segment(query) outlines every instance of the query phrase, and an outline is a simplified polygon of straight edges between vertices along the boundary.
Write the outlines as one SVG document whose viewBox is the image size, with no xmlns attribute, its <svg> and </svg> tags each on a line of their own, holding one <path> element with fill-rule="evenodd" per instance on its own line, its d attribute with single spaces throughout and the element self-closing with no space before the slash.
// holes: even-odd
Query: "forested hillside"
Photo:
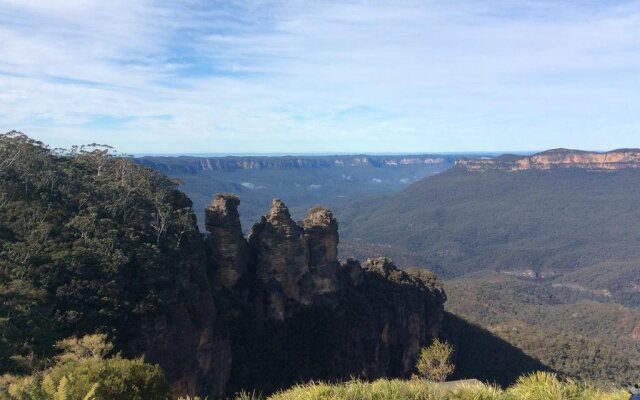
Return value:
<svg viewBox="0 0 640 400">
<path fill-rule="evenodd" d="M 633 378 L 640 358 L 640 245 L 640 172 L 637 168 L 636 151 L 628 150 L 603 153 L 593 153 L 556 150 L 529 157 L 505 156 L 490 160 L 468 160 L 441 174 L 426 178 L 396 195 L 361 201 L 339 210 L 346 244 L 341 248 L 343 256 L 380 252 L 401 256 L 406 264 L 427 266 L 447 278 L 445 284 L 449 297 L 447 309 L 480 324 L 560 372 L 574 377 L 623 383 Z"/>
<path fill-rule="evenodd" d="M 0 373 L 33 366 L 20 364 L 21 355 L 34 363 L 51 352 L 55 341 L 71 336 L 99 331 L 109 333 L 121 348 L 131 344 L 145 319 L 166 311 L 167 304 L 175 301 L 178 290 L 175 282 L 182 273 L 173 269 L 181 255 L 180 244 L 198 235 L 189 199 L 176 189 L 176 185 L 164 176 L 149 169 L 136 167 L 129 160 L 109 157 L 109 148 L 98 146 L 75 148 L 59 154 L 17 132 L 0 137 L 0 284 L 0 342 Z"/>
<path fill-rule="evenodd" d="M 640 339 L 637 328 L 640 324 L 640 310 L 623 306 L 606 300 L 591 300 L 587 294 L 578 295 L 572 290 L 554 287 L 548 284 L 497 274 L 486 274 L 457 278 L 446 282 L 446 290 L 449 295 L 448 310 L 480 324 L 500 337 L 568 377 L 606 384 L 613 382 L 623 385 L 636 379 L 640 363 Z"/>
<path fill-rule="evenodd" d="M 640 171 L 628 170 L 605 172 L 571 169 L 509 173 L 501 171 L 469 172 L 457 167 L 446 172 L 423 180 L 396 195 L 374 201 L 366 200 L 340 210 L 344 234 L 347 239 L 393 245 L 425 256 L 443 276 L 453 277 L 484 269 L 489 269 L 523 275 L 534 273 L 548 277 L 567 273 L 583 267 L 616 265 L 608 270 L 608 275 L 628 272 L 623 264 L 637 265 L 640 256 L 640 209 L 636 206 L 640 196 Z M 629 291 L 633 291 L 631 282 L 627 282 Z"/>
</svg>

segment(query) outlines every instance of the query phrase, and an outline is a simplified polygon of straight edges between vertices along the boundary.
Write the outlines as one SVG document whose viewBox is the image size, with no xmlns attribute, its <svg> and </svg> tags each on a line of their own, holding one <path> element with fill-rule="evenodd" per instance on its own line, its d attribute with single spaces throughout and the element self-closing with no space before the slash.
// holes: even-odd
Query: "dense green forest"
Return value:
<svg viewBox="0 0 640 400">
<path fill-rule="evenodd" d="M 586 299 L 577 299 L 566 296 L 573 294 L 534 282 L 496 274 L 468 277 L 447 281 L 446 288 L 449 298 L 447 305 L 448 310 L 478 323 L 563 375 L 576 379 L 585 379 L 603 384 L 616 383 L 622 385 L 634 381 L 640 368 L 640 342 L 633 334 L 635 327 L 640 325 L 640 310 L 611 303 L 603 303 Z"/>
<path fill-rule="evenodd" d="M 26 371 L 36 368 L 55 351 L 53 344 L 66 337 L 97 332 L 107 333 L 120 349 L 137 330 L 142 320 L 161 311 L 176 294 L 174 260 L 180 256 L 180 242 L 189 235 L 198 235 L 190 200 L 176 189 L 176 184 L 157 172 L 136 165 L 124 158 L 110 157 L 110 148 L 97 145 L 72 148 L 68 150 L 51 149 L 16 132 L 0 136 L 0 276 L 0 373 Z"/>
</svg>

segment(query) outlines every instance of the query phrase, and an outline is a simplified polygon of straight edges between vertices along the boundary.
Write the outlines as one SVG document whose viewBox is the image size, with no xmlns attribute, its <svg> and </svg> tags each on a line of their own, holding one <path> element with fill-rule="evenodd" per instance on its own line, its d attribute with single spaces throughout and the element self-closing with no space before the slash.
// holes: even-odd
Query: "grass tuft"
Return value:
<svg viewBox="0 0 640 400">
<path fill-rule="evenodd" d="M 353 380 L 340 384 L 330 384 L 318 382 L 297 385 L 289 389 L 270 396 L 265 400 L 628 400 L 628 394 L 624 391 L 605 391 L 589 385 L 575 382 L 560 380 L 555 374 L 544 372 L 540 372 L 521 377 L 515 385 L 505 390 L 495 386 L 486 384 L 463 384 L 453 387 L 448 387 L 438 383 L 419 379 L 407 381 L 383 379 L 371 382 L 367 382 L 360 380 Z M 234 400 L 260 400 L 265 398 L 252 394 L 241 394 Z"/>
</svg>

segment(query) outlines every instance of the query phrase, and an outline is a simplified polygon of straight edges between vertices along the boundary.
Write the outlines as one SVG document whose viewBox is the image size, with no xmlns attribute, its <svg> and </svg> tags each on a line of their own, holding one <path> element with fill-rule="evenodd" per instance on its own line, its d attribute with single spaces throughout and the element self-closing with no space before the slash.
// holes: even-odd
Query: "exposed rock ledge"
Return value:
<svg viewBox="0 0 640 400">
<path fill-rule="evenodd" d="M 457 161 L 455 166 L 471 171 L 481 172 L 491 170 L 498 170 L 512 172 L 531 170 L 548 170 L 556 168 L 575 168 L 606 171 L 625 169 L 635 169 L 640 168 L 640 149 L 623 149 L 600 153 L 563 149 L 556 149 L 528 156 L 505 155 L 490 159 L 466 159 Z"/>
</svg>

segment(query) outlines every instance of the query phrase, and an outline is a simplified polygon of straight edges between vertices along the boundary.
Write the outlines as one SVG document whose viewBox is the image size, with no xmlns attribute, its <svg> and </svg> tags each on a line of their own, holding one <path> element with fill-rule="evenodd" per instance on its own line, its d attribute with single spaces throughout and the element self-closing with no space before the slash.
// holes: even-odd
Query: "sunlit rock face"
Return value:
<svg viewBox="0 0 640 400">
<path fill-rule="evenodd" d="M 269 290 L 271 301 L 271 315 L 279 319 L 284 318 L 285 304 L 289 300 L 309 304 L 308 297 L 301 289 L 303 279 L 309 272 L 309 251 L 303 229 L 292 220 L 288 208 L 278 199 L 274 199 L 269 213 L 253 226 L 249 238 L 250 245 L 255 255 L 255 271 L 256 279 Z"/>
<path fill-rule="evenodd" d="M 603 153 L 561 149 L 547 151 L 526 157 L 506 155 L 490 159 L 469 159 L 456 161 L 456 165 L 469 171 L 479 171 L 498 170 L 512 172 L 531 170 L 549 170 L 555 168 L 577 168 L 590 170 L 611 171 L 625 169 L 635 169 L 640 168 L 640 149 L 622 149 Z"/>
</svg>

